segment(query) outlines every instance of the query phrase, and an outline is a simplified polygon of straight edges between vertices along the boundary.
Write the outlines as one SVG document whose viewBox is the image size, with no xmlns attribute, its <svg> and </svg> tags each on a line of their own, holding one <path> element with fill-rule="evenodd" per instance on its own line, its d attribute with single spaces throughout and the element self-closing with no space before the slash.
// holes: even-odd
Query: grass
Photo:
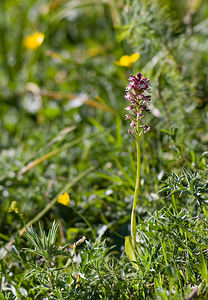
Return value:
<svg viewBox="0 0 208 300">
<path fill-rule="evenodd" d="M 207 52 L 207 20 L 208 6 L 206 1 L 161 1 L 44 1 L 29 1 L 12 0 L 0 2 L 0 83 L 0 141 L 0 299 L 185 299 L 207 299 L 208 292 L 207 249 L 207 226 L 208 222 L 207 199 L 208 190 L 207 175 L 207 74 L 206 70 Z M 136 148 L 127 132 L 128 125 L 124 118 L 126 103 L 124 97 L 129 75 L 143 72 L 151 80 L 152 100 L 147 120 L 152 129 L 141 141 L 141 154 L 140 185 L 136 210 L 137 255 L 133 265 L 124 252 L 125 237 L 131 234 L 130 223 L 136 176 Z M 44 33 L 46 38 L 37 49 L 31 50 L 24 48 L 23 38 L 37 31 Z M 116 64 L 123 55 L 131 55 L 138 52 L 141 57 L 130 66 L 123 67 Z M 71 205 L 65 206 L 57 202 L 58 195 L 68 191 Z"/>
</svg>

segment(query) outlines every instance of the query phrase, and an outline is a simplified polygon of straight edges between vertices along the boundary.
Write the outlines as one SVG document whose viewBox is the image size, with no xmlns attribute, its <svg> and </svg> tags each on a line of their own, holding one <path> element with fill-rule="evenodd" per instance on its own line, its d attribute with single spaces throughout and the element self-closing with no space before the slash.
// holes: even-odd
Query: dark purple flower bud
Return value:
<svg viewBox="0 0 208 300">
<path fill-rule="evenodd" d="M 137 73 L 137 79 L 140 80 L 142 79 L 143 75 L 141 73 Z"/>
<path fill-rule="evenodd" d="M 137 79 L 134 75 L 130 75 L 129 79 L 130 83 L 132 82 L 136 82 L 137 80 Z"/>
</svg>

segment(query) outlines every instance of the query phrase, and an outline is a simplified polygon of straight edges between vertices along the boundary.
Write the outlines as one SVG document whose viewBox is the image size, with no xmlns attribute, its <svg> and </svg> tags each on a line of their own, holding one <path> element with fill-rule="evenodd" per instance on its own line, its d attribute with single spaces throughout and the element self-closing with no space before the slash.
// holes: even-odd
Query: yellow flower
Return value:
<svg viewBox="0 0 208 300">
<path fill-rule="evenodd" d="M 68 206 L 70 202 L 70 198 L 68 194 L 68 193 L 65 192 L 65 193 L 59 196 L 58 198 L 58 202 L 66 206 Z"/>
<path fill-rule="evenodd" d="M 39 32 L 35 32 L 34 34 L 28 36 L 24 39 L 23 44 L 26 48 L 33 50 L 39 47 L 43 43 L 45 35 L 44 34 Z"/>
<path fill-rule="evenodd" d="M 130 56 L 132 63 L 133 63 L 137 61 L 140 57 L 140 54 L 138 53 L 134 53 Z"/>
<path fill-rule="evenodd" d="M 98 56 L 99 55 L 103 53 L 104 52 L 104 48 L 100 45 L 97 45 L 99 46 L 93 47 L 87 50 L 87 56 L 92 57 Z"/>
<path fill-rule="evenodd" d="M 8 210 L 8 212 L 14 212 L 18 214 L 19 212 L 18 206 L 16 201 L 12 201 Z"/>
<path fill-rule="evenodd" d="M 139 53 L 135 53 L 133 54 L 129 56 L 130 55 L 125 55 L 121 57 L 119 61 L 115 62 L 115 64 L 120 66 L 129 67 L 139 59 L 140 55 Z"/>
</svg>

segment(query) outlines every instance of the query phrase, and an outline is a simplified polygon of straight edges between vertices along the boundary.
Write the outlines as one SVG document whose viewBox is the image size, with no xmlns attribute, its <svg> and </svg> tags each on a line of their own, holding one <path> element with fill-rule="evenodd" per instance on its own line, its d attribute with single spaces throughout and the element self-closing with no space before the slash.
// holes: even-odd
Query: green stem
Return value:
<svg viewBox="0 0 208 300">
<path fill-rule="evenodd" d="M 49 274 L 49 279 L 52 291 L 53 290 L 55 289 L 54 282 L 54 275 L 53 271 L 49 271 L 48 276 Z M 49 269 L 52 269 L 52 265 L 50 261 L 48 264 Z"/>
<path fill-rule="evenodd" d="M 137 169 L 136 182 L 134 196 L 132 211 L 131 218 L 131 235 L 134 249 L 136 250 L 136 205 L 138 197 L 140 181 L 140 136 L 137 136 L 136 139 L 137 157 Z"/>
<path fill-rule="evenodd" d="M 88 226 L 91 230 L 94 240 L 96 241 L 96 234 L 92 226 L 88 220 L 81 214 L 73 207 L 71 207 L 74 212 L 81 218 L 84 220 L 84 221 Z"/>
</svg>

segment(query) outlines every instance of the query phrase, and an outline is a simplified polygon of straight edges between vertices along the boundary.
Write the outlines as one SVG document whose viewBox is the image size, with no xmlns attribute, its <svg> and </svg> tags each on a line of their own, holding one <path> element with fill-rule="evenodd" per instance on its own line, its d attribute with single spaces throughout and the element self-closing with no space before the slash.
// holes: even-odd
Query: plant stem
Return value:
<svg viewBox="0 0 208 300">
<path fill-rule="evenodd" d="M 54 290 L 55 289 L 54 282 L 54 275 L 53 271 L 49 271 L 48 275 L 49 273 L 49 278 L 51 286 L 51 289 Z M 48 262 L 48 265 L 50 269 L 52 269 L 52 265 L 51 262 Z"/>
<path fill-rule="evenodd" d="M 134 196 L 132 211 L 131 218 L 131 235 L 134 249 L 136 250 L 136 205 L 138 197 L 140 181 L 140 136 L 137 135 L 136 140 L 137 158 L 137 169 L 136 182 Z"/>
</svg>

